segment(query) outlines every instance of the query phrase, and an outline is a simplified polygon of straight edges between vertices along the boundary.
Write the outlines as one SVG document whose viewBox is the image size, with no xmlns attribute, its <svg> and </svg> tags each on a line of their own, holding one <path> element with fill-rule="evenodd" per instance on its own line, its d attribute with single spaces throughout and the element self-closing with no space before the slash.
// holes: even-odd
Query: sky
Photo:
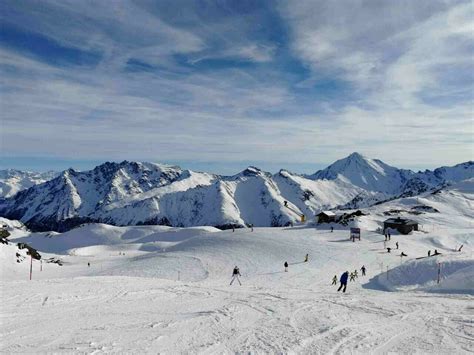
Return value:
<svg viewBox="0 0 474 355">
<path fill-rule="evenodd" d="M 52 0 L 30 1 L 2 0 L 0 5 L 0 167 L 36 170 L 87 169 L 106 161 L 134 160 L 176 164 L 188 168 L 225 174 L 235 173 L 251 164 L 270 171 L 286 168 L 295 172 L 311 173 L 355 151 L 402 168 L 431 168 L 474 160 L 474 1 L 401 0 L 295 1 L 224 0 L 98 1 Z"/>
</svg>

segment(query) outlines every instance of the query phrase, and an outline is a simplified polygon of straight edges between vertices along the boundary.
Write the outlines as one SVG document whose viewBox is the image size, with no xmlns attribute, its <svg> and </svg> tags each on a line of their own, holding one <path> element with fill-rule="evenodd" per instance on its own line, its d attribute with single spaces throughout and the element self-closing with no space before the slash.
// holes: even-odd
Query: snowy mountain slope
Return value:
<svg viewBox="0 0 474 355">
<path fill-rule="evenodd" d="M 26 189 L 30 187 L 50 180 L 56 177 L 59 173 L 52 171 L 42 173 L 23 171 L 12 169 L 8 169 L 4 170 L 0 170 L 0 198 L 4 197 L 5 198 L 11 197 L 20 191 Z"/>
<path fill-rule="evenodd" d="M 125 161 L 121 163 L 106 163 L 86 172 L 78 172 L 71 169 L 65 171 L 55 179 L 20 192 L 11 198 L 4 201 L 0 207 L 1 213 L 16 219 L 22 220 L 33 228 L 41 230 L 47 229 L 58 230 L 63 230 L 85 221 L 100 221 L 103 217 L 110 218 L 107 213 L 116 203 L 131 201 L 130 205 L 136 203 L 134 198 L 151 190 L 160 192 L 160 188 L 168 189 L 179 191 L 188 189 L 200 184 L 208 184 L 214 179 L 213 175 L 202 173 L 195 173 L 175 167 L 148 163 L 138 163 Z M 146 205 L 144 213 L 152 211 L 151 205 Z"/>
<path fill-rule="evenodd" d="M 421 172 L 416 173 L 415 177 L 418 177 L 422 180 L 431 185 L 438 185 L 442 184 L 446 182 L 457 182 L 468 179 L 473 178 L 474 172 L 474 161 L 468 161 L 470 162 L 461 163 L 451 167 L 441 167 L 436 169 L 432 171 L 428 170 Z"/>
<path fill-rule="evenodd" d="M 366 215 L 357 218 L 346 227 L 336 223 L 316 225 L 316 228 L 328 230 L 331 226 L 337 229 L 352 227 L 358 227 L 366 230 L 382 232 L 384 221 L 389 218 L 398 217 L 411 219 L 417 221 L 421 232 L 438 232 L 449 235 L 450 243 L 440 237 L 436 240 L 443 240 L 444 244 L 437 244 L 429 236 L 416 236 L 427 243 L 444 250 L 449 245 L 450 250 L 462 244 L 474 239 L 470 231 L 474 225 L 474 178 L 459 182 L 435 191 L 430 191 L 417 196 L 412 196 L 397 198 L 362 209 Z M 465 230 L 461 233 L 450 231 L 451 228 Z M 338 213 L 350 213 L 356 211 L 344 209 Z"/>
<path fill-rule="evenodd" d="M 2 304 L 0 315 L 10 321 L 1 325 L 0 352 L 28 352 L 189 353 L 375 353 L 470 353 L 472 346 L 471 315 L 465 307 L 473 301 L 472 278 L 472 224 L 473 180 L 446 187 L 436 194 L 428 193 L 420 197 L 406 197 L 371 207 L 369 215 L 361 217 L 362 239 L 355 243 L 349 241 L 347 226 L 330 233 L 327 229 L 304 226 L 281 228 L 262 228 L 219 231 L 213 228 L 173 228 L 162 226 L 117 227 L 100 224 L 88 224 L 64 233 L 34 233 L 26 235 L 24 230 L 12 231 L 12 242 L 26 242 L 39 249 L 43 255 L 60 257 L 63 266 L 33 264 L 33 281 L 28 283 L 29 263 L 15 263 L 13 252 L 5 253 L 0 249 Z M 416 232 L 411 235 L 393 235 L 389 245 L 400 244 L 400 250 L 389 254 L 384 249 L 383 236 L 372 228 L 384 218 L 383 212 L 396 208 L 408 210 L 422 204 L 433 206 L 439 211 L 414 216 L 434 225 L 428 232 Z M 330 279 L 346 270 L 359 270 L 359 277 L 349 283 L 346 295 L 337 292 Z M 242 284 L 229 285 L 232 268 L 236 265 L 240 267 Z M 437 248 L 443 255 L 417 261 L 417 257 L 426 255 L 426 250 Z M 263 187 L 266 177 L 256 179 L 247 176 L 244 183 Z M 434 283 L 438 262 L 443 264 L 441 284 Z M 241 176 L 233 181 L 218 182 L 223 186 L 240 183 Z M 453 251 L 461 243 L 465 244 L 462 254 Z M 360 276 L 361 265 L 367 267 L 367 277 Z M 37 315 L 34 322 L 24 322 L 32 314 Z M 409 255 L 402 260 L 399 255 L 401 249 Z M 290 264 L 288 273 L 283 270 L 285 260 Z M 229 185 L 228 198 L 234 193 Z M 308 252 L 309 262 L 303 261 Z M 381 292 L 385 288 L 395 292 Z M 70 314 L 76 314 L 72 323 Z"/>
<path fill-rule="evenodd" d="M 345 158 L 337 161 L 327 168 L 308 177 L 317 180 L 326 180 L 335 181 L 340 180 L 358 186 L 364 190 L 356 195 L 351 201 L 339 205 L 338 208 L 360 208 L 367 207 L 380 202 L 399 197 L 408 196 L 415 196 L 428 191 L 439 188 L 448 184 L 457 182 L 474 177 L 474 162 L 471 161 L 459 164 L 452 167 L 444 167 L 438 168 L 433 171 L 428 170 L 420 171 L 416 173 L 410 170 L 396 168 L 388 165 L 377 159 L 370 159 L 358 153 L 353 153 Z"/>
<path fill-rule="evenodd" d="M 361 189 L 340 181 L 313 181 L 286 172 L 285 179 L 280 174 L 272 175 L 251 166 L 235 176 L 223 177 L 153 164 L 123 162 L 119 164 L 107 163 L 87 172 L 77 172 L 71 169 L 64 172 L 56 179 L 21 192 L 0 204 L 0 213 L 11 218 L 19 219 L 35 230 L 55 230 L 62 231 L 84 222 L 102 222 L 117 225 L 159 224 L 178 226 L 212 225 L 226 228 L 232 225 L 243 226 L 251 224 L 258 226 L 281 226 L 300 221 L 302 214 L 310 216 L 323 207 L 333 207 L 340 203 L 348 200 Z M 284 200 L 289 201 L 288 208 L 284 204 Z M 283 196 L 280 187 L 285 190 Z"/>
<path fill-rule="evenodd" d="M 50 230 L 63 231 L 85 222 L 101 222 L 116 225 L 131 225 L 154 224 L 182 226 L 210 225 L 225 228 L 252 224 L 256 226 L 283 226 L 300 221 L 302 214 L 309 218 L 321 210 L 335 208 L 356 208 L 367 207 L 379 202 L 405 196 L 415 196 L 466 178 L 474 176 L 474 165 L 470 162 L 451 167 L 416 173 L 391 167 L 378 160 L 372 160 L 355 153 L 310 177 L 299 175 L 283 170 L 273 175 L 252 166 L 233 176 L 220 176 L 192 171 L 165 165 L 129 162 L 103 164 L 90 171 L 80 172 L 69 169 L 50 181 L 34 186 L 0 202 L 0 215 L 21 221 L 34 230 Z"/>
<path fill-rule="evenodd" d="M 299 175 L 293 174 L 285 170 L 282 170 L 272 177 L 281 192 L 283 198 L 288 201 L 290 208 L 307 216 L 312 216 L 318 211 L 329 209 L 346 202 L 362 192 L 361 188 L 340 180 L 311 180 Z"/>
<path fill-rule="evenodd" d="M 414 173 L 409 170 L 399 169 L 388 165 L 379 160 L 365 157 L 358 153 L 353 153 L 345 158 L 337 161 L 325 169 L 321 170 L 309 177 L 316 180 L 326 179 L 327 180 L 341 180 L 362 188 L 369 191 L 375 191 L 390 194 L 396 194 L 400 192 L 400 189 Z"/>
</svg>

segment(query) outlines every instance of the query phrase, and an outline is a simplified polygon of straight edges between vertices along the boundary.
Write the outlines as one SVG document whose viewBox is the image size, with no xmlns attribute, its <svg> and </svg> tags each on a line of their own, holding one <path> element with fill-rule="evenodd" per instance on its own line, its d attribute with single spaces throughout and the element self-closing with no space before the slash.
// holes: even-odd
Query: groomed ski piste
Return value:
<svg viewBox="0 0 474 355">
<path fill-rule="evenodd" d="M 396 200 L 366 209 L 369 215 L 360 217 L 348 226 L 324 224 L 307 223 L 284 228 L 250 228 L 221 231 L 212 227 L 176 228 L 157 226 L 118 227 L 102 224 L 87 224 L 64 233 L 30 233 L 18 223 L 2 219 L 11 233 L 9 245 L 0 244 L 1 272 L 1 320 L 0 353 L 203 353 L 207 354 L 262 353 L 377 353 L 471 353 L 474 349 L 474 319 L 473 182 L 468 181 L 436 194 Z M 402 236 L 394 233 L 386 245 L 379 229 L 386 217 L 383 212 L 393 209 L 407 210 L 420 204 L 438 210 L 411 217 L 419 221 L 421 231 Z M 359 277 L 348 285 L 346 294 L 337 291 L 338 285 L 331 285 L 332 276 L 358 269 Z M 45 262 L 33 261 L 32 281 L 29 280 L 30 258 L 16 245 L 22 241 L 39 250 Z M 349 238 L 349 226 L 361 227 L 361 241 L 352 242 Z M 242 284 L 229 285 L 234 265 L 240 268 Z M 45 261 L 50 257 L 62 260 L 63 266 Z M 422 258 L 436 249 L 441 255 Z M 364 264 L 368 274 L 362 278 L 360 269 Z M 286 260 L 290 265 L 287 273 L 282 266 Z M 409 256 L 400 257 L 402 251 Z"/>
</svg>

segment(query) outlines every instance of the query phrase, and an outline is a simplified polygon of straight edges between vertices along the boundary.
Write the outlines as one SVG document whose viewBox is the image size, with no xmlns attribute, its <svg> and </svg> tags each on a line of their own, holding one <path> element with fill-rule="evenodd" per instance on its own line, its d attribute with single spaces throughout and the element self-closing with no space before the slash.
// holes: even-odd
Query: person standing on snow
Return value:
<svg viewBox="0 0 474 355">
<path fill-rule="evenodd" d="M 431 255 L 431 250 L 429 250 L 428 253 L 428 257 L 432 256 Z"/>
<path fill-rule="evenodd" d="M 286 272 L 288 272 L 288 263 L 285 261 L 284 265 L 285 271 Z"/>
<path fill-rule="evenodd" d="M 362 276 L 365 276 L 366 274 L 366 269 L 364 265 L 361 267 Z"/>
<path fill-rule="evenodd" d="M 398 242 L 394 243 L 396 244 L 396 249 L 399 249 L 399 243 Z"/>
<path fill-rule="evenodd" d="M 233 270 L 232 277 L 232 281 L 231 279 L 230 285 L 232 285 L 232 283 L 236 280 L 238 281 L 240 285 L 242 285 L 239 279 L 239 276 L 241 276 L 239 268 L 236 265 Z"/>
<path fill-rule="evenodd" d="M 306 254 L 304 262 L 308 262 L 309 256 L 309 254 Z"/>
<path fill-rule="evenodd" d="M 337 277 L 335 274 L 332 280 L 332 285 L 336 285 L 337 283 Z"/>
<path fill-rule="evenodd" d="M 357 278 L 358 278 L 358 271 L 356 270 L 354 270 L 354 277 Z"/>
<path fill-rule="evenodd" d="M 353 281 L 355 281 L 355 275 L 352 271 L 350 274 L 350 279 L 351 283 Z"/>
<path fill-rule="evenodd" d="M 345 293 L 346 291 L 349 274 L 349 272 L 347 271 L 343 273 L 340 278 L 340 286 L 337 291 L 339 292 L 342 288 L 342 292 Z"/>
</svg>

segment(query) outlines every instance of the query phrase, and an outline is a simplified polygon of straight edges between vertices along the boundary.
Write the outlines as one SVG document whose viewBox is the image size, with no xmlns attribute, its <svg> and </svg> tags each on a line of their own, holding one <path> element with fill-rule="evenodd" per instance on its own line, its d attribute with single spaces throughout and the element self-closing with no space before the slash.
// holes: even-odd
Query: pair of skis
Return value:
<svg viewBox="0 0 474 355">
<path fill-rule="evenodd" d="M 236 279 L 240 285 L 242 285 L 238 276 L 236 275 L 237 276 L 233 276 L 232 279 L 230 283 L 231 286 Z"/>
</svg>

